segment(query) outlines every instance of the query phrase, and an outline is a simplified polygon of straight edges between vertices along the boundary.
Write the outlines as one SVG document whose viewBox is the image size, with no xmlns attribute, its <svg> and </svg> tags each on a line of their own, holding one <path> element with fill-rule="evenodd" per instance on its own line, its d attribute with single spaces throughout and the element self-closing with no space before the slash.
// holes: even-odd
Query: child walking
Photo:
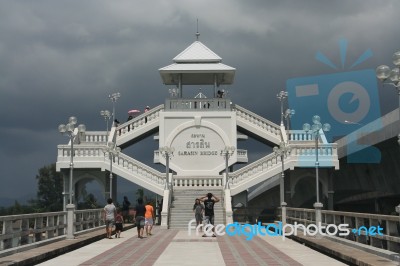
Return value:
<svg viewBox="0 0 400 266">
<path fill-rule="evenodd" d="M 123 219 L 124 221 L 122 214 L 121 215 L 121 210 L 118 210 L 117 213 L 115 220 L 116 231 L 115 238 L 120 238 L 120 235 L 123 229 Z"/>
</svg>

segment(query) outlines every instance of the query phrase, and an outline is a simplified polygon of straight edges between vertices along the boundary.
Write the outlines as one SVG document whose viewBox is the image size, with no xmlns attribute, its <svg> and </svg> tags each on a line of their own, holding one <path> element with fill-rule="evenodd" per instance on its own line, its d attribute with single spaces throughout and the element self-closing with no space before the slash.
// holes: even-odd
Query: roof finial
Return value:
<svg viewBox="0 0 400 266">
<path fill-rule="evenodd" d="M 199 39 L 200 34 L 198 28 L 198 18 L 197 20 L 197 31 L 195 35 L 196 35 L 196 41 L 200 40 Z"/>
</svg>

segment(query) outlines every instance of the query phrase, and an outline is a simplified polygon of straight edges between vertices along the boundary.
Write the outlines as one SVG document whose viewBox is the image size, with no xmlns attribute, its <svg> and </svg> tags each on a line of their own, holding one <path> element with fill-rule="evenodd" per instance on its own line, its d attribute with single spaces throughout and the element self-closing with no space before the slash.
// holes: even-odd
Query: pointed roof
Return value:
<svg viewBox="0 0 400 266">
<path fill-rule="evenodd" d="M 222 58 L 220 57 L 210 49 L 202 43 L 199 41 L 195 41 L 188 47 L 174 58 L 173 60 L 175 63 L 204 62 L 221 62 Z"/>
<path fill-rule="evenodd" d="M 212 85 L 216 81 L 218 85 L 225 84 L 232 84 L 236 69 L 227 65 L 221 63 L 223 59 L 215 53 L 201 42 L 197 40 L 190 45 L 173 59 L 174 63 L 165 67 L 159 69 L 160 74 L 164 84 L 167 85 L 177 85 L 180 78 L 182 85 Z"/>
</svg>

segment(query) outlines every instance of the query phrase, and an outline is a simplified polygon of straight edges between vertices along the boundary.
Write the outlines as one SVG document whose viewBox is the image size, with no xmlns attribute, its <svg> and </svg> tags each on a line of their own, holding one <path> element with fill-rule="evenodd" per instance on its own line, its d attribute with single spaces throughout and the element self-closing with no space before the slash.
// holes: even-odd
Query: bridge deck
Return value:
<svg viewBox="0 0 400 266">
<path fill-rule="evenodd" d="M 0 265 L 35 265 L 45 256 L 50 256 L 59 250 L 67 250 L 72 244 L 80 248 L 42 263 L 38 265 L 346 265 L 290 239 L 283 240 L 278 237 L 256 237 L 247 242 L 244 236 L 236 236 L 202 237 L 194 233 L 189 237 L 187 230 L 168 230 L 155 227 L 153 235 L 143 239 L 138 239 L 136 235 L 136 229 L 130 229 L 121 233 L 121 238 L 105 239 L 103 230 L 80 236 L 75 240 L 65 240 L 50 244 L 28 251 L 23 252 L 6 257 L 0 258 Z M 354 258 L 353 262 L 359 262 L 363 265 L 399 265 L 391 261 L 364 252 L 365 254 L 358 253 L 360 258 Z M 84 247 L 82 240 L 88 242 L 88 238 L 102 238 Z M 332 241 L 331 245 L 339 245 Z M 36 256 L 37 262 L 32 258 Z M 43 254 L 38 256 L 38 252 Z"/>
</svg>

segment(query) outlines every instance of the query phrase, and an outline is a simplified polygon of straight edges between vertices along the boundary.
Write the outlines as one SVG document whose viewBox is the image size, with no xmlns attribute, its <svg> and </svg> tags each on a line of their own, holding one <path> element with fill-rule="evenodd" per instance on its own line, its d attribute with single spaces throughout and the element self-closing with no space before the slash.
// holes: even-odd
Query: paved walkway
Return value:
<svg viewBox="0 0 400 266">
<path fill-rule="evenodd" d="M 131 229 L 122 233 L 120 238 L 104 239 L 55 258 L 38 265 L 46 266 L 51 265 L 166 265 L 205 265 L 209 266 L 216 265 L 329 265 L 346 265 L 340 262 L 289 239 L 282 240 L 278 237 L 256 237 L 249 241 L 245 241 L 245 237 L 237 236 L 202 237 L 193 233 L 189 236 L 187 230 L 167 230 L 156 227 L 153 235 L 143 239 L 138 239 L 136 235 L 136 229 Z"/>
</svg>

